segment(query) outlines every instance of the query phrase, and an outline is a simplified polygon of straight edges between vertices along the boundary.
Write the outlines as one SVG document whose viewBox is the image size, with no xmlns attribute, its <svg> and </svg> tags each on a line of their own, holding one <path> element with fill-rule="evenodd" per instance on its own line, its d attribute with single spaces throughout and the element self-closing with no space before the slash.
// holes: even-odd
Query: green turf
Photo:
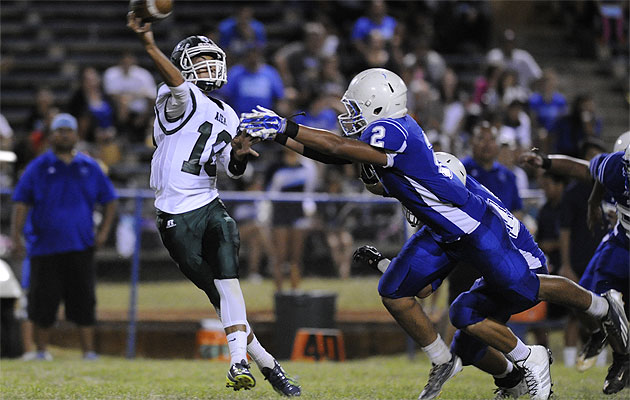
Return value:
<svg viewBox="0 0 630 400">
<path fill-rule="evenodd" d="M 207 298 L 204 293 L 187 280 L 171 282 L 142 282 L 138 289 L 138 304 L 139 310 L 207 309 L 209 305 Z M 347 310 L 384 310 L 377 292 L 378 279 L 374 277 L 364 277 L 345 280 L 335 279 L 310 278 L 303 280 L 300 290 L 323 290 L 337 293 L 337 308 Z M 259 283 L 252 283 L 245 279 L 241 283 L 248 311 L 256 311 L 273 310 L 273 296 L 275 289 L 271 280 L 266 279 Z M 98 308 L 105 310 L 127 310 L 129 303 L 129 283 L 116 283 L 104 282 L 97 285 Z"/>
<path fill-rule="evenodd" d="M 128 360 L 112 357 L 103 357 L 97 362 L 80 362 L 78 352 L 53 348 L 54 362 L 28 362 L 4 360 L 0 363 L 1 371 L 0 399 L 231 399 L 280 399 L 254 366 L 257 385 L 252 391 L 233 392 L 224 387 L 227 363 L 195 360 Z M 378 357 L 340 363 L 326 362 L 322 363 L 290 362 L 283 363 L 286 370 L 298 378 L 303 388 L 303 399 L 416 399 L 426 381 L 430 364 L 423 355 L 411 361 L 402 356 Z M 627 399 L 630 395 L 627 389 L 613 396 L 603 396 L 601 389 L 606 370 L 600 366 L 581 374 L 558 363 L 552 366 L 555 399 Z M 440 399 L 493 399 L 493 385 L 490 377 L 473 368 L 469 367 L 445 385 Z"/>
</svg>

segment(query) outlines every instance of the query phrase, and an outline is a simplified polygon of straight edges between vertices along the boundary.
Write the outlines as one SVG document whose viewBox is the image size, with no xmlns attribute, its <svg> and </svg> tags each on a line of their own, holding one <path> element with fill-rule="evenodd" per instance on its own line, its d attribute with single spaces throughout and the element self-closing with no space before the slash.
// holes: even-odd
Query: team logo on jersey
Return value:
<svg viewBox="0 0 630 400">
<path fill-rule="evenodd" d="M 224 115 L 218 112 L 217 111 L 215 118 L 215 120 L 225 125 L 227 125 L 226 123 L 226 119 Z"/>
<path fill-rule="evenodd" d="M 173 219 L 168 219 L 166 225 L 166 229 L 168 229 L 176 226 L 176 224 Z"/>
</svg>

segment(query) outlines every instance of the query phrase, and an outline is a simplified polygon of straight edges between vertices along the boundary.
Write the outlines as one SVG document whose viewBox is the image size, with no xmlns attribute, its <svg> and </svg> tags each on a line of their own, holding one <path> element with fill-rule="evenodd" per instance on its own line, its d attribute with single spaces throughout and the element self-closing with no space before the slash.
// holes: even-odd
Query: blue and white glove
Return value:
<svg viewBox="0 0 630 400">
<path fill-rule="evenodd" d="M 242 113 L 240 120 L 239 130 L 244 131 L 247 135 L 264 140 L 273 140 L 277 134 L 282 134 L 285 132 L 287 124 L 287 119 L 279 116 L 273 111 L 260 106 L 256 106 L 258 107 L 249 113 Z"/>
</svg>

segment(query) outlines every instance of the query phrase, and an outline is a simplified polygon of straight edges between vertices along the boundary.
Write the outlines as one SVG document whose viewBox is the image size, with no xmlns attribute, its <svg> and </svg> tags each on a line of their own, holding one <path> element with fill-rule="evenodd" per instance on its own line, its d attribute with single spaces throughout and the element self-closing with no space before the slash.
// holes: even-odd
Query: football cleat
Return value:
<svg viewBox="0 0 630 400">
<path fill-rule="evenodd" d="M 250 366 L 245 359 L 240 361 L 242 362 L 233 364 L 230 368 L 227 374 L 226 381 L 226 387 L 232 388 L 236 391 L 243 389 L 248 390 L 254 387 L 256 383 L 255 379 L 249 370 Z"/>
<path fill-rule="evenodd" d="M 608 336 L 609 343 L 615 352 L 622 354 L 628 354 L 628 322 L 624 310 L 624 305 L 621 294 L 612 288 L 602 295 L 607 301 L 609 305 L 609 309 L 607 314 L 602 321 L 602 324 Z"/>
<path fill-rule="evenodd" d="M 552 393 L 551 389 L 553 384 L 550 373 L 550 365 L 552 362 L 551 351 L 542 346 L 537 345 L 535 346 L 527 346 L 530 350 L 529 356 L 523 360 L 515 361 L 516 365 L 524 371 L 524 379 L 531 399 L 540 400 L 545 400 L 549 399 Z"/>
<path fill-rule="evenodd" d="M 436 398 L 441 392 L 442 388 L 446 381 L 454 376 L 463 369 L 461 360 L 457 355 L 452 355 L 451 360 L 446 363 L 437 365 L 433 364 L 432 368 L 431 368 L 428 381 L 418 398 L 418 400 L 427 400 Z"/>
<path fill-rule="evenodd" d="M 354 264 L 362 265 L 366 265 L 381 273 L 384 272 L 379 270 L 378 266 L 379 262 L 385 258 L 379 250 L 372 246 L 366 245 L 358 248 L 354 251 L 352 259 Z"/>
<path fill-rule="evenodd" d="M 606 346 L 608 337 L 604 329 L 600 329 L 591 335 L 586 343 L 576 361 L 576 369 L 581 372 L 584 372 L 594 366 L 597 360 L 598 356 Z"/>
<path fill-rule="evenodd" d="M 273 368 L 264 367 L 261 369 L 266 381 L 267 379 L 275 391 L 279 394 L 289 397 L 301 395 L 301 388 L 294 379 L 288 376 L 284 370 L 275 359 Z"/>
<path fill-rule="evenodd" d="M 609 369 L 604 383 L 603 390 L 604 394 L 613 394 L 620 391 L 630 384 L 630 360 L 626 354 L 613 353 L 613 362 Z"/>
<path fill-rule="evenodd" d="M 528 393 L 528 390 L 526 382 L 524 378 L 524 372 L 518 368 L 514 368 L 505 378 L 495 378 L 494 381 L 498 388 L 495 391 L 495 395 L 494 400 L 518 398 L 523 395 Z"/>
</svg>

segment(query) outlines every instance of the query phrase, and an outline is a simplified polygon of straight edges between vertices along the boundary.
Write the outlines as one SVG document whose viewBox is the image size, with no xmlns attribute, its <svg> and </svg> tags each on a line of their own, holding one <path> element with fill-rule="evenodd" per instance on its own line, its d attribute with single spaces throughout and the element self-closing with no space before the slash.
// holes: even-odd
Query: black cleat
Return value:
<svg viewBox="0 0 630 400">
<path fill-rule="evenodd" d="M 604 383 L 603 390 L 604 394 L 613 394 L 620 391 L 630 383 L 630 360 L 628 355 L 626 354 L 613 353 L 613 362 L 609 369 Z"/>
<path fill-rule="evenodd" d="M 494 378 L 494 382 L 497 387 L 494 400 L 518 398 L 523 395 L 528 393 L 528 389 L 524 372 L 520 369 L 515 367 L 505 378 Z"/>
<path fill-rule="evenodd" d="M 417 400 L 427 400 L 436 398 L 441 392 L 442 388 L 446 381 L 458 373 L 463 369 L 461 359 L 457 356 L 453 354 L 451 360 L 448 362 L 443 364 L 435 365 L 431 368 L 428 382 L 419 396 Z"/>
<path fill-rule="evenodd" d="M 607 314 L 602 321 L 603 326 L 608 336 L 608 339 L 614 352 L 622 354 L 628 354 L 628 322 L 624 310 L 624 305 L 621 294 L 612 288 L 603 294 L 609 305 L 609 309 Z"/>
<path fill-rule="evenodd" d="M 352 259 L 354 264 L 362 265 L 366 265 L 381 273 L 383 272 L 378 269 L 379 262 L 385 258 L 379 250 L 372 246 L 366 245 L 358 248 L 354 251 Z"/>
<path fill-rule="evenodd" d="M 289 397 L 301 395 L 301 388 L 293 378 L 289 377 L 277 361 L 274 360 L 274 368 L 263 367 L 261 371 L 266 379 L 277 393 Z"/>
<path fill-rule="evenodd" d="M 240 362 L 241 363 L 236 363 L 231 366 L 227 374 L 226 381 L 226 387 L 235 389 L 233 391 L 237 391 L 241 389 L 249 390 L 254 387 L 256 383 L 255 379 L 249 370 L 250 366 L 245 359 Z"/>
<path fill-rule="evenodd" d="M 605 329 L 600 329 L 593 333 L 589 338 L 578 357 L 576 364 L 576 369 L 581 372 L 583 372 L 591 368 L 596 362 L 598 356 L 603 350 L 607 343 L 608 336 L 604 330 Z"/>
</svg>

